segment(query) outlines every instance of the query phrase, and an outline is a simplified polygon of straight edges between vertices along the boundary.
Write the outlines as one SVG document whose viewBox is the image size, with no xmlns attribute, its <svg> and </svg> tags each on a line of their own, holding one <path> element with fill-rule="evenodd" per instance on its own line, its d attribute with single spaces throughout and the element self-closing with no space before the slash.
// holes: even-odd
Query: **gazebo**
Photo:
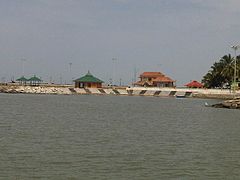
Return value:
<svg viewBox="0 0 240 180">
<path fill-rule="evenodd" d="M 84 76 L 78 79 L 74 80 L 75 84 L 75 87 L 78 88 L 101 88 L 102 86 L 103 81 L 95 77 L 88 71 L 88 73 Z"/>
<path fill-rule="evenodd" d="M 200 82 L 193 80 L 195 81 L 192 81 L 184 86 L 187 86 L 185 87 L 192 88 L 203 88 L 203 84 L 200 83 Z"/>
<path fill-rule="evenodd" d="M 36 76 L 35 75 L 29 79 L 28 80 L 30 83 L 30 85 L 35 86 L 41 84 L 39 83 L 43 81 L 42 80 Z"/>
<path fill-rule="evenodd" d="M 22 85 L 26 85 L 26 82 L 29 80 L 23 76 L 15 80 L 17 81 Z"/>
</svg>

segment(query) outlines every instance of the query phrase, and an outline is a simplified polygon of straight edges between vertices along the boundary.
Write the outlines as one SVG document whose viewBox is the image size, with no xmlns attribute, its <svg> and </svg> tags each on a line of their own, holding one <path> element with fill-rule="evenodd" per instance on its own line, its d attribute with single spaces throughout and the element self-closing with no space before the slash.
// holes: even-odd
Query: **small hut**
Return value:
<svg viewBox="0 0 240 180">
<path fill-rule="evenodd" d="M 200 83 L 200 82 L 193 80 L 195 81 L 192 81 L 184 86 L 187 86 L 185 87 L 192 88 L 203 88 L 203 84 Z"/>
<path fill-rule="evenodd" d="M 27 80 L 30 82 L 30 85 L 35 86 L 39 85 L 42 81 L 41 79 L 34 75 L 34 76 Z"/>
<path fill-rule="evenodd" d="M 102 86 L 103 81 L 95 77 L 88 71 L 88 73 L 84 76 L 78 79 L 74 80 L 75 84 L 75 87 L 78 88 L 101 88 Z"/>
<path fill-rule="evenodd" d="M 26 84 L 28 80 L 28 79 L 23 76 L 15 80 L 18 82 L 19 82 L 20 85 L 26 85 Z"/>
</svg>

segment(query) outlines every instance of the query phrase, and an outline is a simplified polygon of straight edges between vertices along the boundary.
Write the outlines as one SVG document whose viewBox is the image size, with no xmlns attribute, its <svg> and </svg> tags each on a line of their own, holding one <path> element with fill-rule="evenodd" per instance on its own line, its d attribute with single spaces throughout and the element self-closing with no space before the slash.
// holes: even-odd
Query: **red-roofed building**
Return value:
<svg viewBox="0 0 240 180">
<path fill-rule="evenodd" d="M 139 81 L 133 84 L 137 86 L 152 87 L 175 87 L 174 82 L 175 84 L 175 81 L 161 73 L 162 72 L 145 72 L 140 75 L 140 81 Z"/>
<path fill-rule="evenodd" d="M 189 83 L 184 86 L 187 86 L 189 88 L 203 88 L 203 84 L 199 83 L 200 82 L 193 80 L 195 81 L 192 81 Z"/>
</svg>

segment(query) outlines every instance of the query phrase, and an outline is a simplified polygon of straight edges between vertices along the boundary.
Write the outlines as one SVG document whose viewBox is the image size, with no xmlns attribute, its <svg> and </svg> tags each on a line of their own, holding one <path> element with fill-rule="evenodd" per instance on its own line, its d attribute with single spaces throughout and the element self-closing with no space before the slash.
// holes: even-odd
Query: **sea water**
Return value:
<svg viewBox="0 0 240 180">
<path fill-rule="evenodd" d="M 203 106 L 206 100 L 208 104 L 216 103 L 220 100 L 207 100 L 189 98 L 183 99 L 148 97 L 114 96 L 96 96 L 33 95 L 11 94 L 0 94 L 0 179 L 82 179 L 86 180 L 90 179 L 139 180 L 174 179 L 240 179 L 240 110 L 218 109 Z"/>
</svg>

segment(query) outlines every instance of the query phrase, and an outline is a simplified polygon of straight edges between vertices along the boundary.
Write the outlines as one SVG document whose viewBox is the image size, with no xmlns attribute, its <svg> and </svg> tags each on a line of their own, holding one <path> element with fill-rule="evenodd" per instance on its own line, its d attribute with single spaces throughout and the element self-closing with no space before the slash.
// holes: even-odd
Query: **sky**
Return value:
<svg viewBox="0 0 240 180">
<path fill-rule="evenodd" d="M 201 81 L 203 76 L 207 73 L 213 63 L 217 61 L 226 54 L 234 54 L 231 45 L 240 44 L 240 0 L 234 0 L 0 0 L 0 81 L 9 81 L 24 75 L 28 77 L 36 75 L 42 78 L 45 82 L 64 83 L 80 77 L 86 74 L 88 70 L 95 76 L 103 80 L 107 84 L 112 78 L 116 85 L 121 82 L 126 85 L 131 84 L 134 79 L 134 72 L 137 72 L 137 76 L 144 71 L 159 71 L 175 80 L 179 87 L 192 80 Z"/>
</svg>

